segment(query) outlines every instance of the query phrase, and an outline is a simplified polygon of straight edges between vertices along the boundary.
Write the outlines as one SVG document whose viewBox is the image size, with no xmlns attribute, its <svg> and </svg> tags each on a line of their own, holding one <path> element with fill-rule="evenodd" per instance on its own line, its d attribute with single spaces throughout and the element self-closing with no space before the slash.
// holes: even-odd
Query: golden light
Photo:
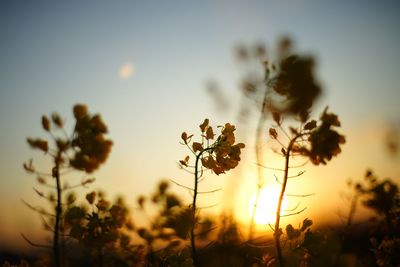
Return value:
<svg viewBox="0 0 400 267">
<path fill-rule="evenodd" d="M 250 200 L 248 209 L 250 217 L 252 217 L 253 209 L 256 205 L 254 219 L 255 224 L 275 224 L 276 211 L 280 192 L 280 187 L 276 186 L 268 186 L 261 189 L 258 201 L 258 204 L 254 203 L 256 202 L 256 197 L 257 193 L 254 193 Z M 288 202 L 284 197 L 282 204 L 281 210 L 282 210 L 281 214 L 284 214 L 284 212 L 288 207 Z"/>
</svg>

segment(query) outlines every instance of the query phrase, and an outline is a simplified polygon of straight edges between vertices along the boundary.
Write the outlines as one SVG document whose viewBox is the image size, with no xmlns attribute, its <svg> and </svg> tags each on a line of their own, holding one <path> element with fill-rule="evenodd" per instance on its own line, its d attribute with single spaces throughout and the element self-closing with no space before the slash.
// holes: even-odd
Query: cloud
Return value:
<svg viewBox="0 0 400 267">
<path fill-rule="evenodd" d="M 135 69 L 135 68 L 133 64 L 131 63 L 124 63 L 119 69 L 118 74 L 119 78 L 124 80 L 129 78 L 134 75 Z"/>
</svg>

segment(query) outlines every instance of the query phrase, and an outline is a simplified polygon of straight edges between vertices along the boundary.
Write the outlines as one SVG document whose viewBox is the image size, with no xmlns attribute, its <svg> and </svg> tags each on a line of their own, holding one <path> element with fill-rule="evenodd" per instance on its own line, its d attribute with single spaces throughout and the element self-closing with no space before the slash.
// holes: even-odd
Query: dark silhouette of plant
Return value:
<svg viewBox="0 0 400 267">
<path fill-rule="evenodd" d="M 280 239 L 283 232 L 280 226 L 280 220 L 282 216 L 282 204 L 286 189 L 289 177 L 290 159 L 295 155 L 307 157 L 314 165 L 325 164 L 334 156 L 338 155 L 341 151 L 340 145 L 345 143 L 345 138 L 335 130 L 335 127 L 339 127 L 340 123 L 336 115 L 328 112 L 327 107 L 320 117 L 320 121 L 311 120 L 302 123 L 304 118 L 301 119 L 299 128 L 289 127 L 290 133 L 288 133 L 283 129 L 281 117 L 279 113 L 274 114 L 274 119 L 277 126 L 269 129 L 269 134 L 272 139 L 276 140 L 281 147 L 281 152 L 285 159 L 282 178 L 279 182 L 281 183 L 281 189 L 278 201 L 274 230 L 274 235 L 276 250 L 278 265 L 282 267 L 284 264 Z M 285 139 L 287 139 L 287 145 L 282 139 L 277 129 L 281 131 Z M 288 216 L 298 214 L 305 209 L 299 211 L 283 215 Z M 289 226 L 289 232 L 294 233 Z M 304 173 L 300 172 L 296 177 Z M 302 117 L 304 115 L 298 114 Z"/>
<path fill-rule="evenodd" d="M 359 193 L 362 204 L 376 213 L 377 217 L 373 220 L 377 222 L 376 229 L 372 235 L 371 242 L 373 251 L 376 258 L 376 262 L 378 266 L 398 266 L 400 259 L 400 191 L 398 185 L 390 179 L 380 179 L 370 170 L 365 173 L 364 182 L 363 180 L 355 185 L 355 190 Z"/>
<path fill-rule="evenodd" d="M 179 161 L 181 166 L 187 169 L 192 167 L 194 170 L 194 176 L 193 199 L 191 207 L 192 223 L 190 234 L 193 262 L 196 267 L 200 266 L 195 239 L 195 234 L 197 206 L 197 195 L 200 193 L 198 189 L 199 183 L 204 173 L 204 168 L 210 170 L 217 175 L 222 174 L 234 168 L 239 164 L 241 151 L 246 146 L 242 143 L 235 143 L 235 126 L 228 123 L 221 127 L 219 127 L 221 132 L 216 139 L 215 137 L 214 130 L 209 124 L 209 120 L 205 119 L 203 123 L 199 126 L 201 131 L 201 142 L 193 142 L 192 139 L 193 135 L 189 135 L 184 131 L 181 136 L 184 146 L 185 144 L 195 157 L 195 162 L 193 166 L 189 164 L 190 158 L 188 155 L 184 159 Z"/>
<path fill-rule="evenodd" d="M 189 256 L 185 258 L 186 252 L 182 249 L 182 245 L 189 235 L 193 223 L 193 218 L 191 209 L 185 205 L 179 196 L 170 191 L 170 182 L 163 180 L 158 183 L 156 192 L 147 197 L 143 195 L 138 197 L 137 202 L 140 210 L 146 214 L 149 221 L 149 228 L 141 227 L 136 230 L 139 236 L 146 242 L 147 254 L 147 265 L 153 266 L 173 264 L 173 266 L 181 264 L 185 265 L 192 264 L 192 260 L 189 251 Z M 150 216 L 146 209 L 157 209 L 155 216 Z M 164 244 L 161 249 L 156 247 L 157 240 Z"/>
<path fill-rule="evenodd" d="M 312 107 L 322 90 L 315 76 L 315 61 L 312 56 L 302 55 L 297 55 L 292 52 L 292 41 L 285 36 L 279 42 L 275 58 L 270 56 L 263 45 L 258 45 L 253 49 L 239 47 L 237 51 L 237 58 L 248 68 L 244 76 L 241 87 L 245 101 L 248 100 L 252 103 L 244 103 L 240 113 L 242 119 L 251 114 L 249 107 L 253 107 L 259 114 L 255 137 L 255 148 L 257 164 L 257 172 L 258 180 L 256 197 L 249 229 L 249 240 L 252 240 L 255 211 L 258 204 L 260 193 L 264 183 L 262 168 L 265 167 L 263 156 L 263 141 L 265 137 L 266 123 L 270 115 L 277 125 L 269 130 L 269 134 L 281 146 L 280 151 L 285 158 L 285 164 L 282 170 L 284 174 L 281 180 L 281 191 L 278 203 L 274 232 L 278 265 L 283 266 L 282 250 L 280 244 L 280 236 L 283 232 L 280 228 L 281 207 L 289 176 L 290 158 L 296 155 L 307 157 L 314 165 L 324 164 L 340 152 L 340 145 L 345 142 L 344 137 L 335 131 L 334 127 L 340 126 L 340 122 L 335 114 L 328 113 L 326 109 L 321 116 L 319 125 L 315 120 L 309 120 L 310 111 Z M 283 128 L 283 121 L 288 118 L 293 118 L 299 122 L 299 127 L 289 127 L 289 132 Z M 302 212 L 294 209 L 292 215 Z M 287 140 L 283 141 L 280 136 L 284 136 Z M 299 197 L 304 197 L 309 195 L 295 195 Z M 301 176 L 302 172 L 294 177 Z"/>
<path fill-rule="evenodd" d="M 94 259 L 92 264 L 96 263 L 99 266 L 110 266 L 116 262 L 123 262 L 125 267 L 141 262 L 143 257 L 140 252 L 141 247 L 136 245 L 132 245 L 129 231 L 134 230 L 129 211 L 123 199 L 119 198 L 113 203 L 107 200 L 102 192 L 93 192 L 86 194 L 86 204 L 69 206 L 65 213 L 65 229 L 67 230 L 68 236 L 76 240 L 87 248 Z"/>
<path fill-rule="evenodd" d="M 49 227 L 53 232 L 53 243 L 54 265 L 58 267 L 62 265 L 62 252 L 61 246 L 65 245 L 62 236 L 64 230 L 63 219 L 63 192 L 79 186 L 84 186 L 94 181 L 94 179 L 85 179 L 79 184 L 71 186 L 66 185 L 62 185 L 61 176 L 72 170 L 84 171 L 86 173 L 91 173 L 97 169 L 105 162 L 111 150 L 112 141 L 106 138 L 107 128 L 101 118 L 98 114 L 93 115 L 89 114 L 86 105 L 76 104 L 73 109 L 73 113 L 76 121 L 73 131 L 70 135 L 65 131 L 63 119 L 56 113 L 51 114 L 51 119 L 46 116 L 42 116 L 42 127 L 49 134 L 49 139 L 35 138 L 28 138 L 27 141 L 31 148 L 39 150 L 50 156 L 53 160 L 53 166 L 50 172 L 37 171 L 34 166 L 31 159 L 28 163 L 24 163 L 24 169 L 29 173 L 36 175 L 39 183 L 44 186 L 55 190 L 55 194 L 46 195 L 38 190 L 34 189 L 38 195 L 47 199 L 55 205 L 55 213 L 47 212 L 43 209 L 35 208 L 29 205 L 43 216 L 54 219 L 53 227 Z M 47 177 L 52 177 L 54 182 L 49 182 Z M 42 218 L 48 226 L 49 225 L 46 219 Z M 67 197 L 67 202 L 73 201 Z"/>
<path fill-rule="evenodd" d="M 241 64 L 245 65 L 246 71 L 242 80 L 241 88 L 244 96 L 240 112 L 242 121 L 251 115 L 251 108 L 255 109 L 259 116 L 255 133 L 255 153 L 257 164 L 257 176 L 258 178 L 256 195 L 249 226 L 249 241 L 253 238 L 254 219 L 259 200 L 261 190 L 264 186 L 264 178 L 262 165 L 264 164 L 263 151 L 266 126 L 266 123 L 269 116 L 288 115 L 292 115 L 304 122 L 308 119 L 309 111 L 313 103 L 320 94 L 321 89 L 314 77 L 314 59 L 309 56 L 300 56 L 292 53 L 292 41 L 289 37 L 284 37 L 279 40 L 275 57 L 267 56 L 267 50 L 264 45 L 259 44 L 250 49 L 243 46 L 238 47 L 236 54 L 238 59 Z"/>
</svg>

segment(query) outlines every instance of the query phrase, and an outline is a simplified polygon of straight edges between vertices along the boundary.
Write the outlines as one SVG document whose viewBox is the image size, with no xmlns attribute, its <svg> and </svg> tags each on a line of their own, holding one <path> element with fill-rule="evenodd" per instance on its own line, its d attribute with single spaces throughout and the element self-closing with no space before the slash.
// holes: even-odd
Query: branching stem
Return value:
<svg viewBox="0 0 400 267">
<path fill-rule="evenodd" d="M 280 240 L 281 233 L 280 228 L 281 210 L 283 199 L 285 192 L 287 184 L 288 179 L 290 155 L 292 148 L 296 141 L 299 137 L 303 136 L 303 134 L 299 133 L 291 139 L 287 147 L 285 156 L 285 160 L 284 175 L 281 187 L 281 191 L 279 196 L 276 214 L 274 233 L 275 244 L 276 250 L 278 267 L 284 267 L 284 262 L 283 258 L 281 245 Z"/>
</svg>

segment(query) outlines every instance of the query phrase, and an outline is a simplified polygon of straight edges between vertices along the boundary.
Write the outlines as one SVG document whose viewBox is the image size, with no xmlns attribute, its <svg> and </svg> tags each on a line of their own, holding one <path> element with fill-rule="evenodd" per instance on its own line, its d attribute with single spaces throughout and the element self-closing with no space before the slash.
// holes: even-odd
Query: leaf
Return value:
<svg viewBox="0 0 400 267">
<path fill-rule="evenodd" d="M 38 189 L 33 188 L 33 189 L 40 197 L 44 197 L 44 193 L 40 191 L 36 190 Z"/>
<path fill-rule="evenodd" d="M 34 173 L 35 171 L 35 169 L 33 165 L 33 160 L 31 159 L 30 158 L 29 163 L 23 163 L 23 166 L 26 172 L 27 171 L 29 173 Z"/>
</svg>

